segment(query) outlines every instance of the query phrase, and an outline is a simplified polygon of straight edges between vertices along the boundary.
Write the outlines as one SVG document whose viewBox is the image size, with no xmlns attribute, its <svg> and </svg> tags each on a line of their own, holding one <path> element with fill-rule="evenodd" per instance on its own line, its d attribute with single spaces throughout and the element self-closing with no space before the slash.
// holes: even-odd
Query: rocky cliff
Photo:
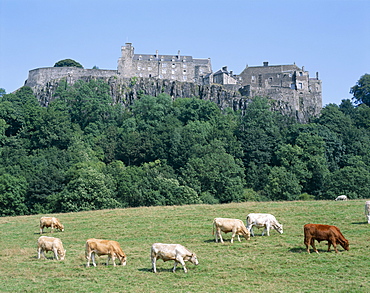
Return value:
<svg viewBox="0 0 370 293">
<path fill-rule="evenodd" d="M 198 85 L 194 83 L 166 80 L 162 80 L 151 78 L 122 78 L 112 71 L 106 72 L 97 77 L 94 72 L 87 70 L 81 70 L 81 72 L 70 74 L 63 76 L 57 76 L 53 79 L 45 79 L 40 76 L 40 72 L 30 72 L 29 78 L 24 85 L 32 88 L 41 105 L 46 106 L 55 98 L 54 94 L 56 89 L 60 84 L 61 79 L 67 80 L 68 84 L 72 84 L 78 79 L 87 81 L 97 78 L 101 79 L 108 83 L 110 87 L 110 93 L 114 102 L 123 104 L 129 106 L 142 95 L 147 95 L 156 96 L 161 93 L 165 93 L 171 96 L 173 99 L 194 97 L 215 102 L 222 109 L 229 107 L 235 110 L 239 110 L 243 113 L 251 99 L 250 97 L 246 96 L 242 89 L 235 85 L 220 85 L 216 84 L 208 85 Z M 321 100 L 317 100 L 310 98 L 293 94 L 287 91 L 287 94 L 280 94 L 277 98 L 272 92 L 272 109 L 278 111 L 286 115 L 294 117 L 300 122 L 305 123 L 309 121 L 310 117 L 319 115 L 321 108 Z"/>
</svg>

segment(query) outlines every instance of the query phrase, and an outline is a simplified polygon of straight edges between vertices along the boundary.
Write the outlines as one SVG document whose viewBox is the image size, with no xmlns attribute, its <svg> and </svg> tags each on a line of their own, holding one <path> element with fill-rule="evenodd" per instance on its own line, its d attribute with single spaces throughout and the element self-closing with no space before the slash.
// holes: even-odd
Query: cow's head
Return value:
<svg viewBox="0 0 370 293">
<path fill-rule="evenodd" d="M 343 244 L 342 242 L 341 245 L 344 249 L 348 251 L 349 249 L 349 241 L 348 240 L 344 240 Z"/>
<path fill-rule="evenodd" d="M 121 255 L 118 257 L 122 266 L 125 266 L 127 263 L 127 258 L 125 254 Z"/>
<path fill-rule="evenodd" d="M 198 265 L 199 263 L 197 259 L 196 254 L 193 253 L 191 256 L 192 257 L 188 260 L 195 265 Z"/>
<path fill-rule="evenodd" d="M 60 223 L 57 223 L 56 225 L 57 229 L 58 229 L 63 232 L 64 232 L 64 225 Z"/>
<path fill-rule="evenodd" d="M 58 253 L 60 260 L 64 260 L 66 254 L 66 250 L 62 249 L 58 249 Z"/>
<path fill-rule="evenodd" d="M 273 228 L 278 232 L 281 234 L 283 234 L 283 225 L 281 224 L 275 223 L 277 224 L 273 225 Z"/>
</svg>

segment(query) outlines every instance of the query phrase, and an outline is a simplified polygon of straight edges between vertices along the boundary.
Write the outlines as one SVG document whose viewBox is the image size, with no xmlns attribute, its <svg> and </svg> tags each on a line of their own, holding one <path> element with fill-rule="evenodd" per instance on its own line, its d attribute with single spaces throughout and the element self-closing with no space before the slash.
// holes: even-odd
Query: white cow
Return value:
<svg viewBox="0 0 370 293">
<path fill-rule="evenodd" d="M 258 228 L 264 228 L 264 232 L 263 230 L 262 235 L 263 237 L 266 231 L 267 232 L 267 236 L 270 236 L 269 231 L 272 227 L 273 228 L 278 232 L 281 234 L 283 233 L 283 225 L 279 224 L 279 223 L 274 216 L 270 214 L 258 213 L 250 213 L 249 215 L 248 213 L 246 220 L 247 224 L 247 228 L 250 232 L 253 237 L 254 235 L 253 230 L 253 226 L 257 227 Z"/>
<path fill-rule="evenodd" d="M 342 195 L 338 196 L 335 200 L 336 201 L 340 200 L 347 201 L 348 199 L 346 195 Z"/>
<path fill-rule="evenodd" d="M 40 236 L 38 240 L 38 259 L 40 259 L 41 253 L 45 259 L 46 258 L 44 252 L 53 251 L 54 255 L 55 260 L 59 260 L 58 255 L 60 258 L 60 260 L 64 260 L 65 256 L 66 250 L 64 250 L 63 245 L 60 239 L 58 238 L 44 236 Z"/>
<path fill-rule="evenodd" d="M 222 218 L 215 218 L 213 222 L 213 235 L 216 228 L 215 241 L 218 242 L 218 238 L 220 239 L 221 243 L 225 243 L 224 242 L 221 235 L 221 231 L 225 233 L 233 232 L 232 233 L 231 243 L 233 243 L 234 236 L 237 235 L 239 243 L 241 241 L 239 235 L 243 235 L 246 240 L 250 240 L 250 233 L 245 226 L 242 220 L 238 219 Z"/>
<path fill-rule="evenodd" d="M 174 260 L 173 272 L 175 272 L 177 264 L 180 263 L 183 267 L 185 273 L 188 273 L 185 265 L 185 261 L 189 261 L 195 265 L 198 265 L 199 263 L 195 254 L 190 251 L 183 246 L 179 244 L 172 244 L 154 243 L 151 248 L 151 259 L 153 272 L 157 274 L 156 265 L 156 260 L 161 259 L 165 262 L 170 260 Z"/>
<path fill-rule="evenodd" d="M 365 214 L 367 217 L 368 224 L 370 224 L 370 201 L 366 201 L 365 206 Z"/>
</svg>

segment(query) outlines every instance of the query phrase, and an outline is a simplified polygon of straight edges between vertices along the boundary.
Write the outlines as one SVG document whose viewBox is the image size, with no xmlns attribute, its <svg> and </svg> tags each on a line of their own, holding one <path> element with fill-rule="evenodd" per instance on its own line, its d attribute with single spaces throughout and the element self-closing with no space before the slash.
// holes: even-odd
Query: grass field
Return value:
<svg viewBox="0 0 370 293">
<path fill-rule="evenodd" d="M 53 236 L 61 239 L 67 252 L 65 261 L 52 260 L 52 253 L 47 253 L 48 259 L 37 259 L 36 244 L 39 234 L 39 215 L 0 218 L 0 292 L 223 292 L 370 292 L 370 225 L 365 221 L 364 210 L 365 200 L 352 200 L 347 202 L 331 201 L 259 202 L 236 203 L 221 205 L 201 205 L 162 207 L 147 207 L 62 214 L 55 214 L 65 226 L 65 232 L 54 232 Z M 270 237 L 261 236 L 262 230 L 255 229 L 255 236 L 248 241 L 230 243 L 231 234 L 224 235 L 225 244 L 215 243 L 212 233 L 212 222 L 215 217 L 239 218 L 245 221 L 246 215 L 251 212 L 273 213 L 284 226 L 284 234 L 279 234 L 272 229 Z M 306 253 L 303 241 L 303 226 L 307 223 L 318 223 L 338 226 L 350 243 L 350 251 L 344 251 L 339 245 L 339 253 L 327 252 L 327 241 L 316 245 L 321 253 Z M 172 273 L 173 262 L 157 262 L 158 274 L 151 273 L 150 248 L 153 242 L 180 243 L 197 254 L 200 263 L 197 267 L 187 262 L 188 273 L 185 275 L 180 264 L 177 269 L 176 273 Z M 127 255 L 128 259 L 127 266 L 105 266 L 106 256 L 97 257 L 97 267 L 85 268 L 84 245 L 87 238 L 99 238 L 117 240 Z M 45 236 L 51 236 L 50 229 L 46 229 Z"/>
</svg>

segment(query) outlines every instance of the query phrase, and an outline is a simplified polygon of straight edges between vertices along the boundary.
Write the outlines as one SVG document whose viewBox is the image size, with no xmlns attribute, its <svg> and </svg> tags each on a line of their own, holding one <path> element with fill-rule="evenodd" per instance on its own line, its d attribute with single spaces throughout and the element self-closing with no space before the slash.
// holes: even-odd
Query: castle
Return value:
<svg viewBox="0 0 370 293">
<path fill-rule="evenodd" d="M 316 116 L 320 113 L 322 107 L 321 84 L 317 72 L 315 77 L 311 78 L 308 72 L 294 64 L 290 65 L 270 65 L 264 61 L 262 66 L 248 66 L 237 76 L 225 66 L 213 73 L 210 59 L 199 59 L 178 53 L 173 55 L 162 55 L 157 51 L 153 54 L 136 54 L 131 43 L 126 43 L 121 49 L 121 56 L 118 60 L 117 70 L 86 69 L 74 67 L 53 67 L 30 70 L 25 85 L 31 87 L 42 104 L 47 105 L 49 101 L 53 99 L 53 92 L 58 83 L 62 79 L 66 80 L 69 85 L 80 79 L 88 80 L 94 78 L 102 79 L 113 83 L 112 78 L 122 81 L 133 78 L 154 80 L 158 83 L 167 81 L 179 83 L 188 88 L 187 84 L 195 84 L 199 90 L 193 90 L 191 94 L 200 98 L 204 97 L 204 93 L 208 91 L 207 98 L 211 93 L 221 96 L 215 98 L 218 104 L 225 104 L 225 101 L 220 101 L 225 94 L 219 91 L 234 91 L 226 95 L 235 99 L 252 98 L 256 96 L 267 97 L 275 101 L 276 107 L 284 112 L 297 112 L 296 116 L 302 116 L 302 110 L 305 117 Z M 233 104 L 234 109 L 241 106 L 234 106 L 242 101 L 235 101 L 226 103 Z M 219 90 L 206 90 L 219 85 Z M 113 90 L 112 95 L 119 95 L 118 90 Z M 189 97 L 177 93 L 174 97 Z M 124 99 L 116 96 L 116 102 Z M 163 89 L 168 92 L 172 95 L 172 90 Z"/>
</svg>

